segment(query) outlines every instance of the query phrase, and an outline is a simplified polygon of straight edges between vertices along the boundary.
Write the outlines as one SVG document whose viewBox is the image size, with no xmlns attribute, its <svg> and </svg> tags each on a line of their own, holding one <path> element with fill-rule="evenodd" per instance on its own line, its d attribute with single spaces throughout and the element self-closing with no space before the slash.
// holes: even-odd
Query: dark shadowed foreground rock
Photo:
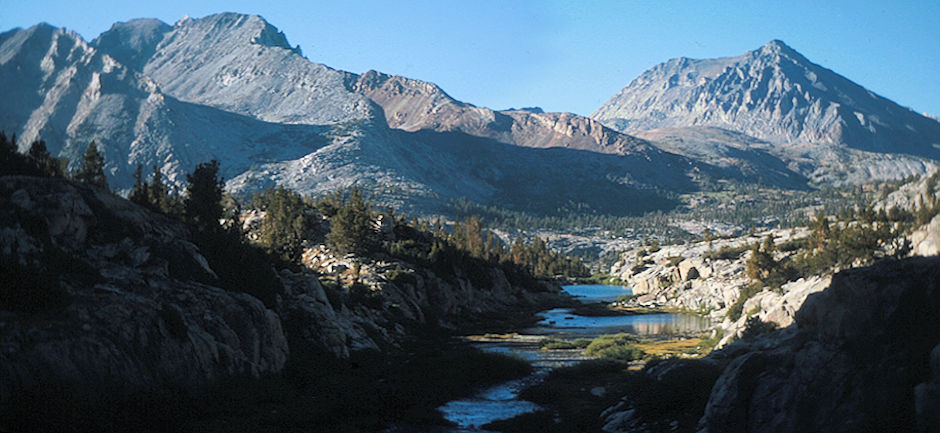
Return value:
<svg viewBox="0 0 940 433">
<path fill-rule="evenodd" d="M 711 354 L 702 361 L 719 365 L 722 371 L 715 383 L 696 428 L 677 421 L 672 425 L 681 431 L 718 432 L 851 432 L 940 431 L 940 325 L 940 256 L 881 263 L 875 266 L 839 272 L 826 290 L 809 296 L 790 327 L 749 340 L 741 340 Z M 652 420 L 613 407 L 606 412 L 607 431 L 653 431 L 670 420 Z M 625 401 L 620 408 L 640 408 L 642 402 Z M 701 411 L 702 407 L 688 407 L 688 411 Z M 657 384 L 669 383 L 659 377 Z M 660 365 L 653 370 L 664 371 Z"/>
<path fill-rule="evenodd" d="M 226 377 L 241 375 L 257 376 L 281 370 L 288 357 L 288 346 L 278 316 L 251 295 L 226 291 L 210 285 L 217 279 L 181 224 L 151 212 L 107 192 L 62 180 L 4 176 L 0 181 L 0 253 L 3 263 L 0 309 L 0 402 L 7 403 L 18 390 L 36 390 L 47 386 L 66 387 L 91 396 L 97 391 L 128 392 L 161 388 L 192 388 Z"/>
</svg>

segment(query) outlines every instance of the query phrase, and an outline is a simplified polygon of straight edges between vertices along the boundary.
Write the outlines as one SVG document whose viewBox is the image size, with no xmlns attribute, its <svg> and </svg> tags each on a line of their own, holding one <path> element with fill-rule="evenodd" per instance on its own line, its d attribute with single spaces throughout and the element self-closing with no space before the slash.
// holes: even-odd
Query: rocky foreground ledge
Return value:
<svg viewBox="0 0 940 433">
<path fill-rule="evenodd" d="M 777 432 L 940 431 L 940 326 L 940 255 L 884 262 L 873 266 L 838 272 L 827 289 L 810 295 L 795 316 L 795 323 L 787 328 L 736 341 L 702 359 L 664 361 L 642 372 L 655 386 L 627 397 L 604 413 L 607 432 L 678 431 L 723 432 L 773 431 Z M 693 401 L 679 397 L 652 405 L 648 396 L 669 396 L 669 392 L 658 392 L 655 387 L 675 382 L 675 377 L 711 390 L 706 401 Z"/>
<path fill-rule="evenodd" d="M 201 251 L 190 228 L 178 221 L 145 209 L 107 191 L 61 179 L 7 176 L 0 179 L 0 409 L 16 402 L 19 393 L 46 390 L 83 399 L 148 392 L 195 390 L 227 378 L 260 377 L 279 374 L 299 352 L 315 352 L 334 359 L 348 357 L 355 350 L 394 348 L 409 336 L 412 328 L 456 327 L 476 317 L 487 317 L 528 309 L 560 297 L 560 289 L 540 282 L 535 289 L 514 286 L 498 268 L 488 269 L 492 286 L 481 288 L 459 275 L 444 279 L 429 269 L 389 265 L 401 275 L 377 274 L 382 283 L 361 296 L 366 301 L 354 302 L 346 288 L 329 289 L 320 283 L 318 273 L 307 270 L 283 270 L 272 276 L 282 288 L 275 297 L 264 302 L 247 293 L 223 289 L 205 251 Z"/>
</svg>

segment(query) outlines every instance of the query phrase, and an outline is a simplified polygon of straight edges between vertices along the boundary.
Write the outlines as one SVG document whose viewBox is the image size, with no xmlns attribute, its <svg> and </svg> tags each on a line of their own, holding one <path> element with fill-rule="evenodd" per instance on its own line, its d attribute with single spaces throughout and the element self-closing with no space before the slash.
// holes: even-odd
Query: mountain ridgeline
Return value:
<svg viewBox="0 0 940 433">
<path fill-rule="evenodd" d="M 843 165 L 847 157 L 866 166 L 879 167 L 888 174 L 906 175 L 923 170 L 924 164 L 933 165 L 940 156 L 940 122 L 901 106 L 862 87 L 837 73 L 813 63 L 782 41 L 773 40 L 756 50 L 734 57 L 701 60 L 685 58 L 673 59 L 647 70 L 596 110 L 591 117 L 614 129 L 628 133 L 659 129 L 681 136 L 689 129 L 721 128 L 749 135 L 767 143 L 772 152 L 806 174 L 821 168 L 816 177 L 852 170 L 835 164 L 841 157 Z M 870 169 L 866 176 L 848 177 L 856 183 L 879 177 L 878 169 Z"/>
<path fill-rule="evenodd" d="M 778 40 L 740 57 L 711 60 L 674 59 L 645 73 L 588 118 L 569 113 L 545 113 L 540 110 L 494 110 L 455 100 L 435 84 L 371 71 L 357 75 L 312 62 L 278 30 L 259 16 L 224 13 L 197 19 L 184 18 L 172 26 L 150 18 L 118 23 L 89 43 L 73 32 L 43 24 L 0 34 L 0 78 L 19 85 L 1 88 L 0 128 L 27 143 L 42 137 L 53 155 L 77 161 L 89 141 L 95 140 L 105 159 L 108 182 L 120 191 L 131 188 L 135 166 L 160 167 L 172 187 L 182 188 L 185 174 L 205 160 L 219 159 L 230 192 L 246 196 L 275 184 L 316 196 L 356 184 L 380 201 L 420 215 L 446 212 L 448 202 L 462 198 L 484 205 L 544 214 L 563 214 L 572 211 L 627 216 L 675 208 L 680 195 L 714 187 L 716 180 L 789 189 L 806 189 L 808 180 L 821 184 L 861 183 L 927 172 L 936 165 L 939 122 L 906 110 L 811 62 Z"/>
</svg>

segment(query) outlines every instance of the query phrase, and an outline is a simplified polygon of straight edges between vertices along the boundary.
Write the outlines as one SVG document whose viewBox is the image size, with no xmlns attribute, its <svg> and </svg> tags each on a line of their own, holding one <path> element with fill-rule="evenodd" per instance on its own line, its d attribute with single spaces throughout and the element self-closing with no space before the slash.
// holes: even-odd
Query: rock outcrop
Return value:
<svg viewBox="0 0 940 433">
<path fill-rule="evenodd" d="M 784 230 L 776 229 L 749 236 L 717 240 L 686 245 L 666 245 L 650 253 L 648 247 L 638 246 L 622 253 L 621 260 L 613 265 L 610 272 L 628 284 L 636 296 L 628 305 L 658 308 L 675 308 L 708 313 L 717 324 L 722 322 L 728 309 L 739 297 L 742 289 L 748 282 L 745 272 L 745 263 L 749 255 L 748 246 L 772 234 L 776 244 L 807 237 L 808 230 Z M 792 320 L 788 315 L 797 309 L 806 295 L 783 295 L 786 299 L 776 299 L 779 294 L 767 290 L 758 296 L 764 302 L 758 301 L 746 311 L 778 304 L 788 306 L 784 309 L 776 312 L 760 309 L 763 316 L 779 319 L 778 325 L 785 326 Z M 801 293 L 808 289 L 803 286 L 819 287 L 818 283 L 801 281 L 786 285 L 782 293 L 786 294 L 790 291 Z M 743 329 L 743 321 L 740 328 L 736 323 L 726 322 L 722 324 L 726 335 L 734 335 Z M 728 251 L 724 256 L 719 251 Z"/>
<path fill-rule="evenodd" d="M 931 352 L 940 342 L 940 330 L 935 325 L 940 316 L 940 259 L 933 257 L 912 259 L 842 272 L 835 276 L 829 288 L 808 298 L 796 317 L 796 329 L 773 334 L 750 345 L 745 354 L 734 358 L 715 385 L 700 425 L 700 431 L 916 431 L 918 424 L 929 432 L 940 427 L 931 421 L 932 411 L 922 410 L 931 401 L 927 391 L 915 396 L 915 389 L 929 389 L 937 371 L 931 371 Z"/>
<path fill-rule="evenodd" d="M 85 390 L 87 397 L 99 392 L 130 392 L 170 387 L 192 388 L 237 375 L 257 376 L 280 371 L 290 354 L 279 317 L 251 295 L 226 291 L 210 284 L 216 277 L 199 250 L 191 243 L 186 227 L 99 189 L 60 180 L 4 176 L 0 180 L 0 249 L 5 267 L 3 274 L 4 303 L 0 316 L 0 401 L 7 402 L 14 391 L 49 386 L 67 386 Z"/>
<path fill-rule="evenodd" d="M 232 377 L 278 374 L 294 352 L 346 358 L 354 351 L 366 349 L 392 349 L 419 328 L 459 328 L 483 317 L 530 310 L 558 302 L 562 294 L 556 284 L 526 280 L 526 284 L 513 284 L 501 268 L 480 262 L 475 268 L 428 268 L 388 258 L 337 257 L 327 249 L 307 248 L 305 264 L 319 272 L 297 269 L 270 273 L 276 292 L 264 297 L 266 304 L 251 294 L 256 287 L 235 287 L 216 272 L 225 267 L 214 254 L 204 255 L 188 225 L 150 211 L 99 188 L 65 180 L 3 175 L 0 179 L 0 391 L 0 408 L 10 403 L 17 392 L 67 388 L 74 398 L 95 398 L 95 394 L 120 396 L 149 391 L 192 390 Z M 395 225 L 388 220 L 374 228 L 380 236 L 394 237 Z M 261 217 L 256 212 L 245 219 L 250 228 Z"/>
<path fill-rule="evenodd" d="M 808 295 L 790 327 L 736 342 L 707 356 L 701 362 L 719 369 L 720 377 L 695 373 L 705 383 L 713 383 L 707 403 L 699 407 L 698 402 L 686 408 L 701 417 L 696 425 L 682 422 L 685 418 L 671 420 L 645 418 L 635 410 L 636 404 L 626 401 L 606 412 L 607 431 L 654 431 L 653 426 L 672 425 L 672 431 L 724 432 L 766 431 L 789 432 L 816 431 L 846 432 L 863 431 L 939 431 L 940 421 L 936 415 L 940 369 L 940 329 L 935 326 L 940 317 L 940 257 L 933 256 L 883 262 L 874 266 L 843 271 L 834 276 L 828 289 Z M 677 360 L 663 362 L 645 374 L 667 371 L 680 375 L 694 371 Z M 653 387 L 668 383 L 668 377 L 654 377 Z"/>
</svg>

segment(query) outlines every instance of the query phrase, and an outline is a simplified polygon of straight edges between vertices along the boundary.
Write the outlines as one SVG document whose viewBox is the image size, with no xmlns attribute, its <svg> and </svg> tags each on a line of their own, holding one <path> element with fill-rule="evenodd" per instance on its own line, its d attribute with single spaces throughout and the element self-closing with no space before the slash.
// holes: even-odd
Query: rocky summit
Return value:
<svg viewBox="0 0 940 433">
<path fill-rule="evenodd" d="M 762 47 L 739 56 L 713 59 L 673 59 L 647 70 L 596 110 L 591 117 L 617 130 L 632 133 L 651 129 L 689 127 L 718 127 L 743 133 L 788 149 L 779 151 L 798 166 L 800 157 L 812 160 L 864 160 L 866 164 L 891 173 L 869 172 L 865 179 L 889 175 L 904 177 L 913 171 L 922 172 L 917 156 L 936 161 L 940 156 L 940 122 L 901 106 L 868 90 L 844 77 L 812 62 L 782 41 L 773 40 Z M 876 154 L 905 154 L 905 163 L 883 162 Z M 832 172 L 840 169 L 829 166 L 826 171 Z"/>
</svg>

